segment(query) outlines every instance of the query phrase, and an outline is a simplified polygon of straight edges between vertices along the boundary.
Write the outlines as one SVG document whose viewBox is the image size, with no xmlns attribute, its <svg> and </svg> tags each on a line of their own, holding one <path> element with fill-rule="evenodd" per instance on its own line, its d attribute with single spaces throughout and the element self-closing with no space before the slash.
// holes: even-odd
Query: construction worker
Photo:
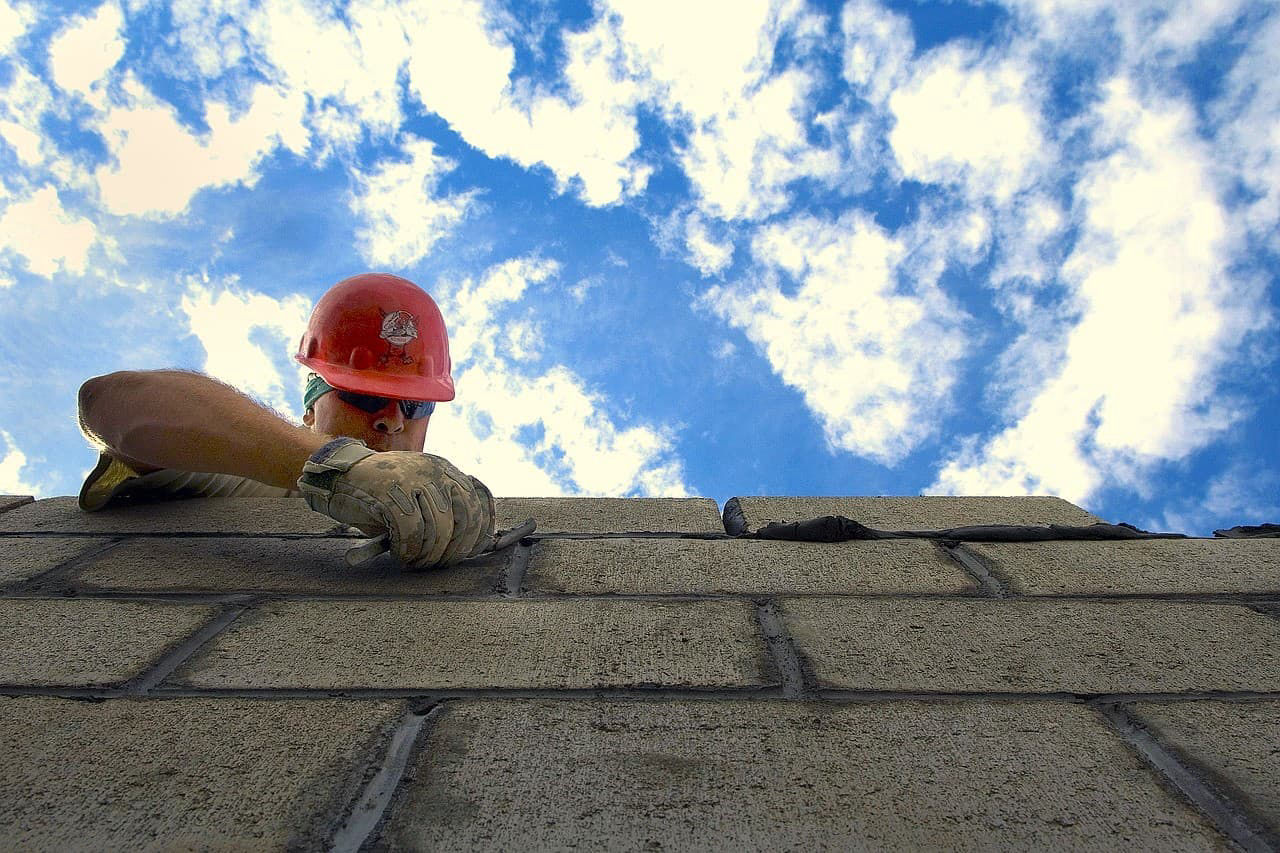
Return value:
<svg viewBox="0 0 1280 853">
<path fill-rule="evenodd" d="M 373 536 L 386 535 L 391 552 L 403 563 L 414 568 L 447 565 L 482 551 L 492 541 L 495 512 L 489 488 L 440 457 L 422 452 L 434 404 L 454 398 L 446 329 L 439 309 L 429 295 L 408 280 L 390 274 L 366 273 L 340 281 L 317 302 L 295 358 L 312 369 L 304 395 L 304 427 L 296 426 L 230 386 L 202 374 L 184 371 L 123 371 L 89 379 L 78 392 L 81 431 L 101 450 L 100 460 L 83 485 L 78 504 L 87 512 L 134 499 L 170 496 L 301 496 L 312 509 Z"/>
</svg>

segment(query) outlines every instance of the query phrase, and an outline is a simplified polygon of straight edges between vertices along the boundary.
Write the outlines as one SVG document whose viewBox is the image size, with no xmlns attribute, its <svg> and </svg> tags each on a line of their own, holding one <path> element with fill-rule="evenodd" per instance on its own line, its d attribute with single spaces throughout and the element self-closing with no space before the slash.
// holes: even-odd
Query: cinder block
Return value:
<svg viewBox="0 0 1280 853">
<path fill-rule="evenodd" d="M 589 498 L 547 497 L 508 497 L 496 499 L 498 528 L 510 528 L 532 517 L 537 520 L 537 533 L 577 532 L 582 533 L 663 532 L 724 532 L 716 502 L 707 498 Z"/>
<path fill-rule="evenodd" d="M 69 599 L 11 599 L 0 602 L 0 684 L 40 686 L 106 686 L 121 683 L 143 672 L 168 649 L 197 630 L 219 611 L 216 607 L 201 605 L 181 605 L 112 600 Z"/>
<path fill-rule="evenodd" d="M 440 849 L 570 849 L 582 844 L 624 850 L 942 850 L 1017 849 L 1110 851 L 1136 845 L 1149 849 L 1224 850 L 1228 845 L 1194 809 L 1160 784 L 1135 755 L 1084 707 L 1049 702 L 900 702 L 854 705 L 789 702 L 467 702 L 451 703 L 426 737 L 372 849 L 393 851 Z"/>
<path fill-rule="evenodd" d="M 0 532 L 83 532 L 112 534 L 181 533 L 314 534 L 344 532 L 348 529 L 322 514 L 311 511 L 303 500 L 288 498 L 227 498 L 181 499 L 110 508 L 93 513 L 81 512 L 74 497 L 59 497 L 34 502 L 0 515 Z"/>
<path fill-rule="evenodd" d="M 1133 706 L 1136 715 L 1161 741 L 1174 747 L 1210 774 L 1213 785 L 1269 823 L 1273 832 L 1280 832 L 1280 700 L 1242 702 L 1202 701 L 1171 703 L 1139 703 Z"/>
<path fill-rule="evenodd" d="M 358 796 L 363 774 L 401 713 L 399 703 L 345 700 L 146 699 L 87 703 L 41 697 L 0 698 L 0 738 L 5 758 L 0 780 L 0 847 L 9 850 L 244 850 L 323 849 L 345 810 Z"/>
<path fill-rule="evenodd" d="M 865 690 L 1058 692 L 1094 693 L 1280 689 L 1280 622 L 1238 606 L 1145 600 L 1098 601 L 808 598 L 784 600 L 782 610 L 791 634 L 824 686 Z"/>
<path fill-rule="evenodd" d="M 290 539 L 201 537 L 197 538 L 172 538 L 134 539 L 87 563 L 71 580 L 76 587 L 88 589 L 192 591 L 257 591 L 305 594 L 485 594 L 506 589 L 505 569 L 513 549 L 474 559 L 442 570 L 407 571 L 387 553 L 354 568 L 345 564 L 343 554 L 360 540 L 327 538 Z"/>
<path fill-rule="evenodd" d="M 889 593 L 970 594 L 977 590 L 971 578 L 933 544 L 919 540 L 827 544 L 791 543 L 754 540 L 607 539 L 601 540 L 543 540 L 534 547 L 524 586 L 531 591 L 585 594 L 618 593 L 713 593 L 717 594 L 788 593 L 827 594 Z"/>
<path fill-rule="evenodd" d="M 203 648 L 199 656 L 180 669 L 169 681 L 200 687 L 421 688 L 579 688 L 645 685 L 727 687 L 772 683 L 752 604 L 733 601 L 671 602 L 596 599 L 590 600 L 397 601 L 326 601 L 278 602 L 262 606 L 251 619 L 241 618 Z"/>
<path fill-rule="evenodd" d="M 1155 539 L 1126 541 L 1061 541 L 1042 543 L 971 543 L 963 545 L 984 559 L 1018 593 L 1033 594 L 1248 593 L 1280 593 L 1280 539 L 1226 540 L 1177 540 Z"/>
<path fill-rule="evenodd" d="M 102 546 L 110 540 L 86 537 L 60 538 L 0 536 L 0 587 L 28 579 L 54 568 L 81 553 Z"/>
<path fill-rule="evenodd" d="M 735 497 L 747 530 L 753 531 L 771 522 L 802 521 L 828 515 L 843 515 L 872 528 L 891 530 L 930 530 L 975 525 L 1005 524 L 1010 525 L 1088 525 L 1102 521 L 1098 517 L 1060 498 L 1043 496 L 1021 497 L 976 497 L 921 496 L 913 497 Z M 726 516 L 732 516 L 732 507 L 726 504 Z"/>
<path fill-rule="evenodd" d="M 33 501 L 33 497 L 25 495 L 0 495 L 0 514 Z"/>
</svg>

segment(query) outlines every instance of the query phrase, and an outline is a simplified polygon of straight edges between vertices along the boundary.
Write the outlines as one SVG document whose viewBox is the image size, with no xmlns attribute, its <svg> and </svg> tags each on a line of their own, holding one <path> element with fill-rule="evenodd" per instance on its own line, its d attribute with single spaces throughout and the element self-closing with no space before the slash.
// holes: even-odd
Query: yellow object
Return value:
<svg viewBox="0 0 1280 853">
<path fill-rule="evenodd" d="M 86 478 L 78 498 L 79 507 L 85 511 L 96 511 L 104 507 L 114 495 L 126 482 L 139 476 L 130 466 L 102 451 L 97 465 Z"/>
</svg>

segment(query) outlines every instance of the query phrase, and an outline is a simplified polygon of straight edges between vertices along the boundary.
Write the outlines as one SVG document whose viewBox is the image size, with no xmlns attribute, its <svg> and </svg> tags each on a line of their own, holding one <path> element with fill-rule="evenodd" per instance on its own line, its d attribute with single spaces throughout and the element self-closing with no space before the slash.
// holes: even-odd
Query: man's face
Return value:
<svg viewBox="0 0 1280 853">
<path fill-rule="evenodd" d="M 315 400 L 313 409 L 304 415 L 304 423 L 312 429 L 323 434 L 352 437 L 363 440 L 369 448 L 379 451 L 400 450 L 422 451 L 430 417 L 411 420 L 405 418 L 396 401 L 391 401 L 379 411 L 369 414 L 347 403 L 332 392 L 323 394 Z"/>
</svg>

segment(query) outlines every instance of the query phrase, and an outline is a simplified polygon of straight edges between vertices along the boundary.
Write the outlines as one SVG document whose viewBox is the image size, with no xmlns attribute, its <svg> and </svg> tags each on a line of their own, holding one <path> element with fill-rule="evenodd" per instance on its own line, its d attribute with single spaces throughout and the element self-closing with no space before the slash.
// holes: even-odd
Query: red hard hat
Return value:
<svg viewBox="0 0 1280 853">
<path fill-rule="evenodd" d="M 441 313 L 433 299 L 414 283 L 398 276 L 382 273 L 363 273 L 340 281 L 321 297 L 313 311 L 295 358 L 319 374 L 328 384 L 341 390 L 399 399 L 445 401 L 455 398 L 446 328 Z"/>
</svg>

